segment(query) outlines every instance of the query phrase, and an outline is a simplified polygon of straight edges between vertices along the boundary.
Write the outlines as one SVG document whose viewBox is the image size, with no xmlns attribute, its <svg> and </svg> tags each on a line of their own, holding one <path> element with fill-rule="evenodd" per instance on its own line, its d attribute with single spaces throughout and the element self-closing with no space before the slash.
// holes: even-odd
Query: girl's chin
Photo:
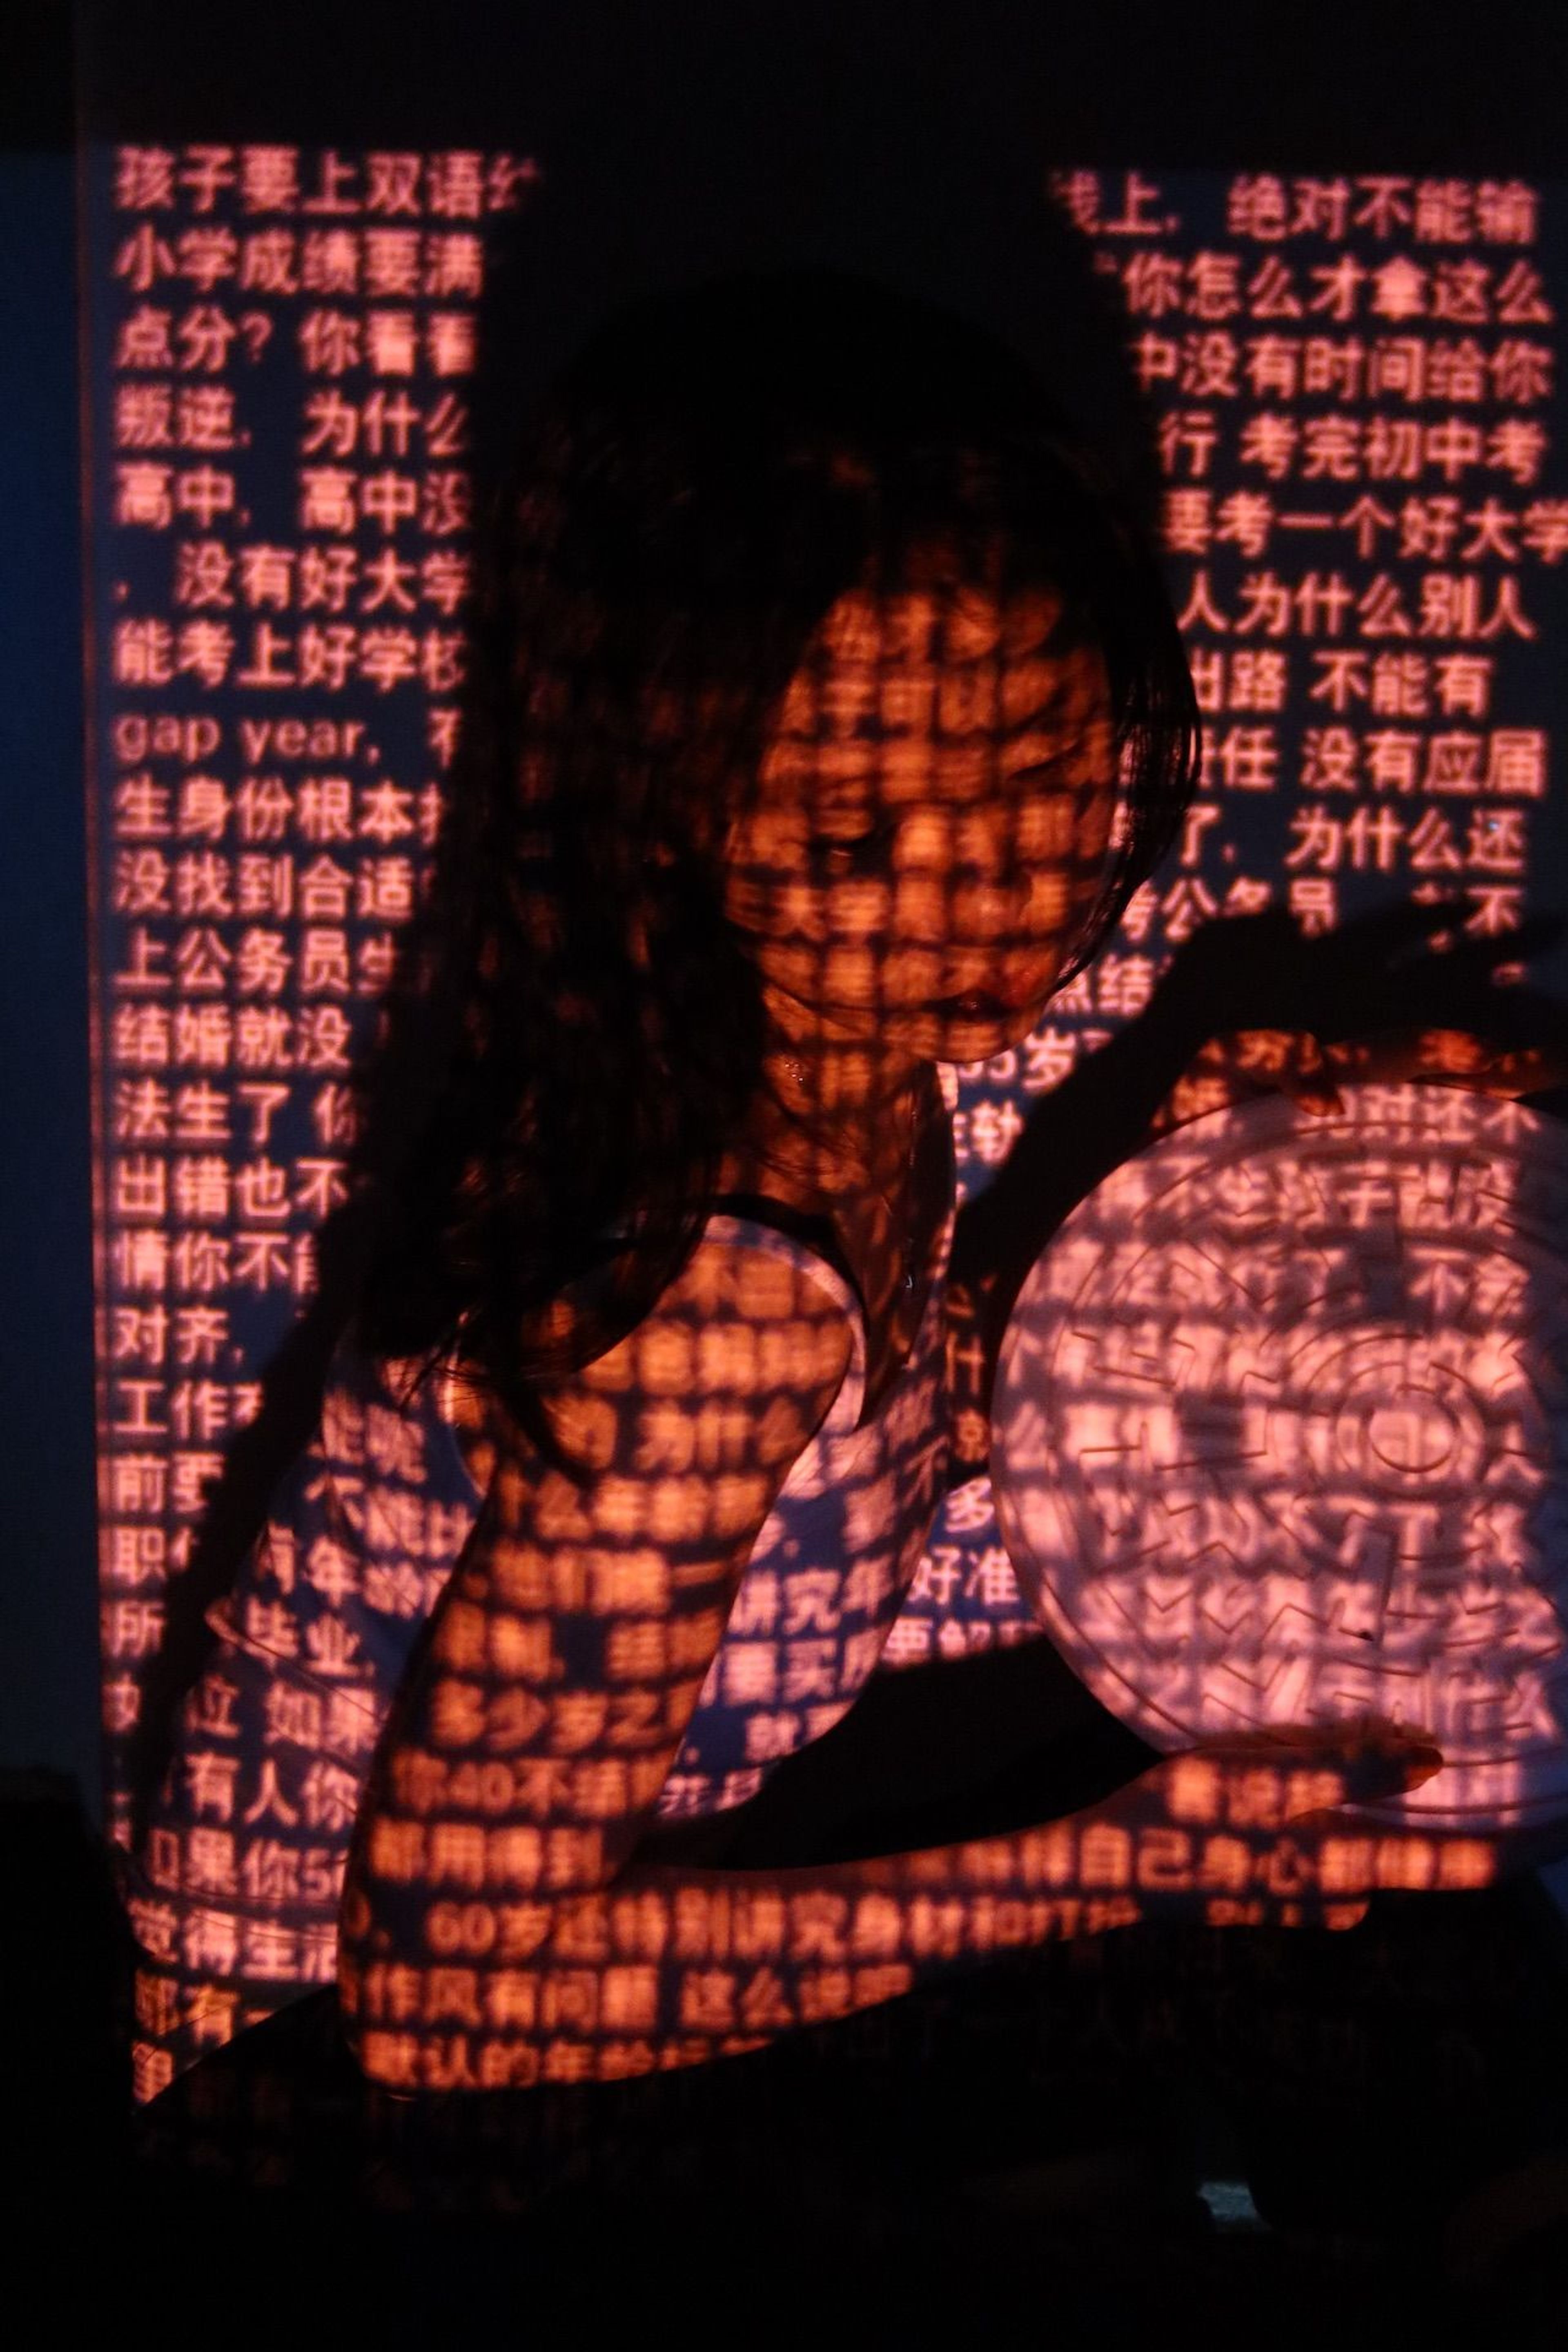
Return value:
<svg viewBox="0 0 1568 2352">
<path fill-rule="evenodd" d="M 982 1063 L 1022 1042 L 1030 1032 L 1016 1016 L 1009 1021 L 932 1019 L 900 1026 L 891 1043 L 920 1060 L 961 1066 Z"/>
<path fill-rule="evenodd" d="M 915 1005 L 905 1009 L 858 1007 L 819 1004 L 816 1006 L 818 1045 L 829 1052 L 856 1052 L 929 1062 L 963 1065 L 980 1062 L 1023 1042 L 1037 1027 L 1044 1006 L 962 1012 L 947 1006 Z M 804 1000 L 796 1000 L 797 1013 Z"/>
</svg>

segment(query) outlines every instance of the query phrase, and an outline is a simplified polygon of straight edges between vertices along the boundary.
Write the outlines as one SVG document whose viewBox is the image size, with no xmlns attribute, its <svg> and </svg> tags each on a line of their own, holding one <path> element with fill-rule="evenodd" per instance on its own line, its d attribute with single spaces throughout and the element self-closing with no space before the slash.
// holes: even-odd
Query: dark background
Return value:
<svg viewBox="0 0 1568 2352">
<path fill-rule="evenodd" d="M 490 140 L 545 156 L 568 232 L 543 257 L 542 326 L 524 364 L 539 373 L 590 308 L 679 253 L 686 267 L 750 259 L 829 258 L 971 294 L 1000 315 L 1041 308 L 1018 224 L 1038 235 L 1040 175 L 1058 161 L 1120 168 L 1568 178 L 1568 16 L 1558 0 L 1512 0 L 1475 7 L 1083 5 L 966 0 L 932 7 L 900 0 L 752 0 L 738 7 L 616 0 L 478 7 L 123 5 L 83 13 L 8 0 L 0 26 L 0 617 L 6 670 L 0 696 L 0 1303 L 5 1318 L 0 1375 L 0 1769 L 38 1766 L 75 1777 L 93 1819 L 100 1817 L 91 1327 L 87 907 L 73 149 L 79 107 L 101 135 L 268 137 L 406 143 Z"/>
</svg>

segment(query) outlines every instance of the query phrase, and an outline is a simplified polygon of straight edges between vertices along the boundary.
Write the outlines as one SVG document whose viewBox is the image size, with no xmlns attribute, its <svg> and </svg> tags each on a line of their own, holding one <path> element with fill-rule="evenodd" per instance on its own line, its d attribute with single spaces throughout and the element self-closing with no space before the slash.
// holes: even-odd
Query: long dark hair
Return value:
<svg viewBox="0 0 1568 2352">
<path fill-rule="evenodd" d="M 403 965 L 395 1019 L 424 1030 L 439 1001 L 448 1046 L 437 1093 L 395 1185 L 367 1163 L 380 1216 L 355 1322 L 372 1352 L 433 1364 L 458 1355 L 521 1412 L 534 1384 L 599 1352 L 644 1317 L 695 1242 L 721 1152 L 754 1091 L 764 1039 L 760 989 L 742 940 L 723 919 L 717 844 L 807 637 L 834 601 L 868 574 L 896 580 L 913 545 L 939 533 L 963 551 L 1005 547 L 1012 574 L 1047 580 L 1064 593 L 1062 646 L 1093 638 L 1108 661 L 1123 800 L 1120 837 L 1070 970 L 1087 961 L 1164 846 L 1193 788 L 1198 723 L 1189 674 L 1161 574 L 1125 512 L 1023 363 L 989 336 L 909 300 L 825 272 L 727 283 L 647 304 L 598 334 L 544 408 L 498 517 L 477 624 L 475 703 L 426 924 Z M 384 1128 L 387 1096 L 395 1055 L 363 1075 L 364 1133 Z"/>
<path fill-rule="evenodd" d="M 1121 807 L 1102 888 L 1068 971 L 1087 962 L 1168 843 L 1195 783 L 1199 722 L 1189 670 L 1154 551 L 1110 480 L 1024 362 L 985 331 L 883 289 L 831 272 L 802 271 L 718 282 L 640 304 L 601 330 L 540 405 L 489 512 L 472 614 L 469 694 L 430 887 L 405 935 L 377 1044 L 356 1073 L 357 1135 L 348 1160 L 349 1200 L 320 1236 L 321 1296 L 295 1348 L 301 1376 L 276 1420 L 275 1476 L 306 1439 L 333 1342 L 346 1326 L 369 1354 L 407 1368 L 412 1390 L 439 1365 L 457 1366 L 537 1435 L 539 1383 L 600 1352 L 644 1317 L 696 1244 L 721 1153 L 755 1092 L 766 1035 L 759 980 L 722 908 L 718 843 L 808 637 L 836 599 L 868 577 L 898 580 L 910 551 L 938 537 L 974 561 L 1003 547 L 1008 572 L 1061 592 L 1063 650 L 1092 639 L 1109 670 Z M 246 1514 L 199 1546 L 182 1598 L 201 1608 L 234 1580 Z"/>
</svg>

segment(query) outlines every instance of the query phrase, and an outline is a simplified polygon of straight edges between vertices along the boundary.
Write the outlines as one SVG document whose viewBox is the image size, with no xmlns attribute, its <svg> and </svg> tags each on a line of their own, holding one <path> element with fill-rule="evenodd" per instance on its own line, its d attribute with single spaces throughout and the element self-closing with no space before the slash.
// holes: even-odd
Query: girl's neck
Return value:
<svg viewBox="0 0 1568 2352">
<path fill-rule="evenodd" d="M 752 1109 L 726 1168 L 726 1185 L 736 1190 L 771 1191 L 804 1209 L 837 1214 L 866 1191 L 885 1192 L 889 1156 L 905 1157 L 909 1140 L 921 1126 L 935 1067 L 889 1047 L 875 1033 L 857 1035 L 785 992 L 766 990 L 769 1033 Z"/>
<path fill-rule="evenodd" d="M 780 1192 L 799 1208 L 836 1213 L 864 1192 L 886 1192 L 889 1168 L 902 1165 L 922 1122 L 933 1070 L 923 1063 L 908 1063 L 893 1074 L 879 1064 L 868 1072 L 858 1056 L 840 1058 L 829 1050 L 805 1055 L 784 1046 L 767 1055 L 752 1116 L 725 1172 L 726 1188 Z"/>
</svg>

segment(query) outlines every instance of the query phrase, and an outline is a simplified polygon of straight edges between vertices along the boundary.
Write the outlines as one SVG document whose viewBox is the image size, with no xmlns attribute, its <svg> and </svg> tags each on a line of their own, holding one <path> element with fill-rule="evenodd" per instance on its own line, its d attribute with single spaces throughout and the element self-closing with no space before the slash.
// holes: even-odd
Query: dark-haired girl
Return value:
<svg viewBox="0 0 1568 2352">
<path fill-rule="evenodd" d="M 974 1063 L 1026 1038 L 1167 845 L 1196 781 L 1198 714 L 1166 591 L 1140 532 L 1024 366 L 982 332 L 857 282 L 805 277 L 707 289 L 635 311 L 595 340 L 540 415 L 498 520 L 474 625 L 476 680 L 433 889 L 410 937 L 380 1049 L 363 1076 L 352 1202 L 323 1239 L 310 1421 L 292 1404 L 293 1454 L 270 1465 L 264 1523 L 197 1555 L 206 1655 L 173 1644 L 184 1703 L 150 1710 L 133 1909 L 141 1942 L 140 2093 L 313 1987 L 337 1982 L 346 2041 L 369 2080 L 402 2094 L 607 2082 L 738 2053 L 889 1999 L 985 1953 L 1121 1924 L 1158 1899 L 1226 1899 L 1177 1861 L 1204 1823 L 1180 1821 L 1159 1873 L 1143 1834 L 1202 1792 L 1128 1744 L 1121 1790 L 1062 1822 L 892 1846 L 842 1831 L 781 1864 L 745 1829 L 868 1685 L 949 1477 L 952 1333 L 993 1344 L 1020 1269 L 1071 1201 L 998 1183 L 1008 1212 L 957 1220 L 942 1066 Z M 1110 1049 L 1080 1169 L 1135 1149 L 1156 1098 Z M 1165 1087 L 1213 1024 L 1174 986 L 1162 1013 Z M 1298 1774 L 1253 1839 L 1345 1793 L 1333 1769 Z M 1282 1916 L 1324 1916 L 1300 1890 L 1274 1897 L 1247 1895 Z"/>
</svg>

